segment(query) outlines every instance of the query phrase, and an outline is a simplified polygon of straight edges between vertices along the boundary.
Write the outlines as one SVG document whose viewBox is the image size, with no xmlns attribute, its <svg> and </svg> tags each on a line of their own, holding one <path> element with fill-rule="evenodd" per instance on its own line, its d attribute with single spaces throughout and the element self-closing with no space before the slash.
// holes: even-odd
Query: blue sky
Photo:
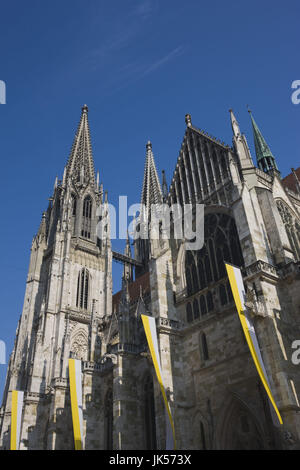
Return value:
<svg viewBox="0 0 300 470">
<path fill-rule="evenodd" d="M 268 0 L 236 1 L 122 0 L 107 2 L 101 0 L 27 1 L 1 2 L 0 27 L 0 79 L 5 81 L 7 89 L 7 104 L 0 106 L 1 204 L 2 223 L 1 240 L 1 321 L 0 338 L 7 344 L 7 359 L 12 347 L 18 319 L 21 313 L 32 238 L 39 225 L 42 211 L 46 209 L 56 175 L 61 176 L 68 156 L 83 104 L 88 103 L 94 159 L 110 201 L 116 205 L 119 195 L 127 195 L 129 203 L 139 202 L 143 174 L 146 142 L 150 138 L 159 172 L 164 168 L 169 182 L 173 171 L 185 129 L 184 115 L 190 113 L 194 124 L 231 145 L 232 136 L 228 110 L 232 106 L 254 156 L 251 126 L 246 106 L 250 105 L 256 120 L 272 150 L 283 176 L 299 165 L 299 124 L 300 106 L 291 103 L 291 83 L 300 78 L 299 63 L 299 1 L 276 2 Z M 7 367 L 0 364 L 0 395 L 2 391 Z M 115 279 L 114 290 L 119 288 L 120 268 L 117 264 L 114 268 Z M 114 248 L 123 251 L 124 241 L 115 241 Z"/>
</svg>

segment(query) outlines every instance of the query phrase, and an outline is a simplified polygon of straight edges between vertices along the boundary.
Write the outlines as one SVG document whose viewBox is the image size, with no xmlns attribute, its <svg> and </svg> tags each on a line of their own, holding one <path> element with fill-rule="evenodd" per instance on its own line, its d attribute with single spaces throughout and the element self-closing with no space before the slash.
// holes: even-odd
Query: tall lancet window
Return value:
<svg viewBox="0 0 300 470">
<path fill-rule="evenodd" d="M 105 444 L 106 450 L 112 450 L 113 448 L 113 397 L 112 392 L 110 389 L 107 393 L 105 401 Z"/>
<path fill-rule="evenodd" d="M 88 309 L 89 287 L 89 274 L 88 270 L 84 268 L 80 271 L 78 275 L 77 290 L 76 302 L 76 306 L 83 309 Z"/>
<path fill-rule="evenodd" d="M 72 231 L 73 235 L 75 231 L 75 223 L 77 207 L 77 199 L 75 195 L 75 194 L 72 193 L 71 196 L 71 208 L 72 226 Z"/>
<path fill-rule="evenodd" d="M 155 410 L 153 382 L 152 377 L 148 375 L 144 383 L 144 408 L 145 430 L 145 442 L 147 450 L 154 450 L 157 448 L 156 439 Z"/>
<path fill-rule="evenodd" d="M 82 226 L 81 235 L 82 237 L 90 239 L 91 237 L 91 226 L 92 206 L 92 200 L 90 196 L 86 196 L 84 200 L 83 207 L 82 222 Z"/>
</svg>

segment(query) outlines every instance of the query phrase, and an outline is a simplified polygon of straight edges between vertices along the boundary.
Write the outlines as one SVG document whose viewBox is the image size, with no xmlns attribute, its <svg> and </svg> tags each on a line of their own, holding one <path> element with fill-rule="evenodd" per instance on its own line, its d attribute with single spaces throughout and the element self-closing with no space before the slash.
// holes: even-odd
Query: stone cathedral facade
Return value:
<svg viewBox="0 0 300 470">
<path fill-rule="evenodd" d="M 252 117 L 256 156 L 256 165 L 234 115 L 230 110 L 234 145 L 228 146 L 194 126 L 190 115 L 186 115 L 186 129 L 170 187 L 164 175 L 161 185 L 157 172 L 150 141 L 146 147 L 146 159 L 141 201 L 148 211 L 152 204 L 205 204 L 204 246 L 196 251 L 186 250 L 186 239 L 161 238 L 154 240 L 135 239 L 133 251 L 128 239 L 124 254 L 114 252 L 111 245 L 109 217 L 105 227 L 106 237 L 99 237 L 96 229 L 100 218 L 108 214 L 108 198 L 95 175 L 88 121 L 88 109 L 85 105 L 62 180 L 57 180 L 48 208 L 43 214 L 38 232 L 33 239 L 23 309 L 17 329 L 14 348 L 10 357 L 0 417 L 0 448 L 9 449 L 12 389 L 25 391 L 20 449 L 74 449 L 68 377 L 68 358 L 73 357 L 82 360 L 84 449 L 164 449 L 166 436 L 164 406 L 143 330 L 140 315 L 144 313 L 155 317 L 164 379 L 175 425 L 178 449 L 300 449 L 300 366 L 292 363 L 293 341 L 300 339 L 300 169 L 293 170 L 285 179 L 281 177 L 275 158 Z M 282 429 L 273 427 L 267 395 L 262 387 L 243 335 L 225 271 L 224 260 L 241 267 L 247 292 L 247 305 L 253 317 L 260 347 L 274 396 L 284 422 Z M 114 259 L 124 263 L 122 290 L 116 294 L 112 294 L 112 263 Z"/>
</svg>

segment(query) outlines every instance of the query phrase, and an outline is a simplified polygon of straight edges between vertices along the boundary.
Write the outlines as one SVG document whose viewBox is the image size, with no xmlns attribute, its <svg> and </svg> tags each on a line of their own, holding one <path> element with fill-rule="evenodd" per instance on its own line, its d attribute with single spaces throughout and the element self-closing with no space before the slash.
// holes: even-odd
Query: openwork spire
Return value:
<svg viewBox="0 0 300 470">
<path fill-rule="evenodd" d="M 95 184 L 95 175 L 91 144 L 88 120 L 88 108 L 86 104 L 82 108 L 82 112 L 81 117 L 73 143 L 66 169 L 66 178 L 72 178 L 73 182 L 80 184 L 85 184 L 89 183 L 93 185 Z"/>
<path fill-rule="evenodd" d="M 159 179 L 154 160 L 152 149 L 152 145 L 149 140 L 146 146 L 146 159 L 143 184 L 141 200 L 141 204 L 145 205 L 148 213 L 149 214 L 152 204 L 162 204 L 163 200 L 162 192 Z"/>
<path fill-rule="evenodd" d="M 257 164 L 260 169 L 266 172 L 270 170 L 274 169 L 278 170 L 275 158 L 272 153 L 269 147 L 259 129 L 254 119 L 250 110 L 249 111 L 249 115 L 250 113 L 252 123 L 254 139 L 255 149 L 257 160 Z"/>
</svg>

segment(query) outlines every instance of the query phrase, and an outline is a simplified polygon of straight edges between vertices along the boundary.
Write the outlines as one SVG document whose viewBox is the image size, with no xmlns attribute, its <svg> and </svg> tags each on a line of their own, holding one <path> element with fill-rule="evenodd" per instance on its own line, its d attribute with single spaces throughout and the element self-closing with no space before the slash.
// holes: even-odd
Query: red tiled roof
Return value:
<svg viewBox="0 0 300 470">
<path fill-rule="evenodd" d="M 133 282 L 129 284 L 129 290 L 130 300 L 131 302 L 135 302 L 139 298 L 140 292 L 140 286 L 142 289 L 142 294 L 144 295 L 150 292 L 150 276 L 149 272 L 146 272 L 146 273 L 140 276 Z M 120 301 L 121 295 L 121 291 L 120 291 L 113 295 L 113 309 L 114 311 L 116 306 L 117 307 Z"/>
<path fill-rule="evenodd" d="M 292 172 L 286 176 L 286 177 L 282 179 L 282 184 L 286 187 L 290 189 L 296 193 L 298 193 L 297 186 L 297 184 L 295 176 L 293 172 Z M 299 181 L 300 181 L 300 167 L 298 167 L 298 168 L 294 170 L 297 176 Z"/>
</svg>

